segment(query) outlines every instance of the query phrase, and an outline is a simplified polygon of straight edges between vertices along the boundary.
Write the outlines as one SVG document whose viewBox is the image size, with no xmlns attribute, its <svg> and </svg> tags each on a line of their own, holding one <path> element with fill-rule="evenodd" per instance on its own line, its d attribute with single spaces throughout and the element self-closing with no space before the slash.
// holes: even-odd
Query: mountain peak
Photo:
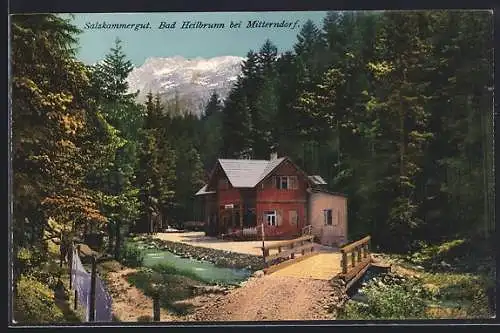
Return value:
<svg viewBox="0 0 500 333">
<path fill-rule="evenodd" d="M 147 93 L 159 94 L 163 102 L 167 102 L 177 96 L 191 105 L 191 112 L 200 114 L 210 95 L 216 90 L 222 100 L 226 98 L 230 90 L 241 72 L 241 63 L 246 58 L 234 56 L 221 56 L 210 58 L 195 57 L 190 59 L 180 56 L 171 57 L 151 57 L 146 59 L 143 65 L 134 68 L 128 77 L 129 91 L 140 91 L 138 101 L 144 101 Z"/>
</svg>

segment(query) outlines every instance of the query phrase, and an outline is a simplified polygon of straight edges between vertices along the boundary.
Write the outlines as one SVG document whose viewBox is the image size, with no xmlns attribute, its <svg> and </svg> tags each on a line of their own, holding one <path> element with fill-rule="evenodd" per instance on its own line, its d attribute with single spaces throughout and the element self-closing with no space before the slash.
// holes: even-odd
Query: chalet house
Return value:
<svg viewBox="0 0 500 333">
<path fill-rule="evenodd" d="M 344 195 L 330 192 L 324 189 L 325 182 L 320 176 L 314 175 L 309 176 L 302 171 L 287 157 L 278 158 L 276 154 L 272 154 L 270 160 L 219 159 L 211 172 L 208 182 L 195 194 L 203 199 L 203 217 L 207 235 L 215 236 L 233 234 L 261 235 L 262 223 L 266 239 L 275 238 L 290 238 L 301 234 L 303 227 L 310 225 L 313 233 L 323 245 L 337 245 L 346 241 L 347 237 L 347 199 Z"/>
</svg>

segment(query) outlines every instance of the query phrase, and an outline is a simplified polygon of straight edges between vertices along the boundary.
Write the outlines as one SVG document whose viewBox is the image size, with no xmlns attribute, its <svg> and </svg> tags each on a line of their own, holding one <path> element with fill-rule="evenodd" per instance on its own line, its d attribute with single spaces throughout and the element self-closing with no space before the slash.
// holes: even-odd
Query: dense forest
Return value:
<svg viewBox="0 0 500 333">
<path fill-rule="evenodd" d="M 328 12 L 321 27 L 309 21 L 304 24 L 292 51 L 281 54 L 271 40 L 265 40 L 259 50 L 249 50 L 238 81 L 224 102 L 214 91 L 202 116 L 192 115 L 181 100 L 164 103 L 152 93 L 148 94 L 146 103 L 142 104 L 129 92 L 126 79 L 133 67 L 118 40 L 103 60 L 94 66 L 86 66 L 76 58 L 79 30 L 68 21 L 54 15 L 13 16 L 11 57 L 12 87 L 13 244 L 15 280 L 45 262 L 48 238 L 79 237 L 98 232 L 108 234 L 107 250 L 118 258 L 124 235 L 130 231 L 147 231 L 150 211 L 157 211 L 166 223 L 175 224 L 197 218 L 194 194 L 203 184 L 217 158 L 244 158 L 267 159 L 271 151 L 288 156 L 308 173 L 323 175 L 332 190 L 348 195 L 350 238 L 371 233 L 375 245 L 382 251 L 403 252 L 456 237 L 477 235 L 488 236 L 493 232 L 493 63 L 492 14 L 481 11 L 419 11 L 413 12 Z"/>
</svg>

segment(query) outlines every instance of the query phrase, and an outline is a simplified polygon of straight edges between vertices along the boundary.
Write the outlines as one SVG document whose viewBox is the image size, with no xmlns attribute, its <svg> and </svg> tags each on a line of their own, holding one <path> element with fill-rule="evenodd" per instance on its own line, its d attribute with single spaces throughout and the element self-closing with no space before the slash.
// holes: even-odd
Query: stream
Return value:
<svg viewBox="0 0 500 333">
<path fill-rule="evenodd" d="M 132 242 L 141 252 L 144 256 L 143 266 L 150 268 L 158 264 L 165 264 L 179 270 L 185 271 L 189 271 L 197 276 L 204 281 L 211 283 L 218 283 L 228 285 L 235 285 L 244 281 L 250 277 L 252 273 L 251 271 L 244 269 L 238 269 L 218 267 L 209 262 L 188 258 L 183 258 L 168 251 L 156 248 L 141 241 Z"/>
<path fill-rule="evenodd" d="M 365 303 L 367 299 L 366 295 L 360 290 L 363 284 L 368 282 L 374 278 L 383 275 L 384 273 L 378 269 L 372 266 L 370 267 L 358 281 L 351 286 L 347 292 L 347 296 L 352 300 L 360 302 Z"/>
</svg>

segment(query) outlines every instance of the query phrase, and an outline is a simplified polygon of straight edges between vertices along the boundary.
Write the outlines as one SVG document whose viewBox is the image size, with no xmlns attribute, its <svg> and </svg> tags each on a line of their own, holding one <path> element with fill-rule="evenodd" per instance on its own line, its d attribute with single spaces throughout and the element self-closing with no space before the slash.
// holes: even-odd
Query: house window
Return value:
<svg viewBox="0 0 500 333">
<path fill-rule="evenodd" d="M 269 211 L 264 213 L 264 221 L 267 221 L 267 224 L 270 226 L 277 226 L 277 216 L 276 211 Z"/>
<path fill-rule="evenodd" d="M 282 177 L 279 177 L 279 189 L 288 189 L 288 177 L 284 176 L 280 176 Z"/>
<path fill-rule="evenodd" d="M 333 225 L 333 217 L 332 210 L 330 209 L 326 209 L 328 210 L 324 210 L 324 224 L 327 225 Z"/>
<path fill-rule="evenodd" d="M 298 189 L 298 177 L 296 176 L 277 176 L 276 179 L 276 187 L 279 189 Z"/>
</svg>

